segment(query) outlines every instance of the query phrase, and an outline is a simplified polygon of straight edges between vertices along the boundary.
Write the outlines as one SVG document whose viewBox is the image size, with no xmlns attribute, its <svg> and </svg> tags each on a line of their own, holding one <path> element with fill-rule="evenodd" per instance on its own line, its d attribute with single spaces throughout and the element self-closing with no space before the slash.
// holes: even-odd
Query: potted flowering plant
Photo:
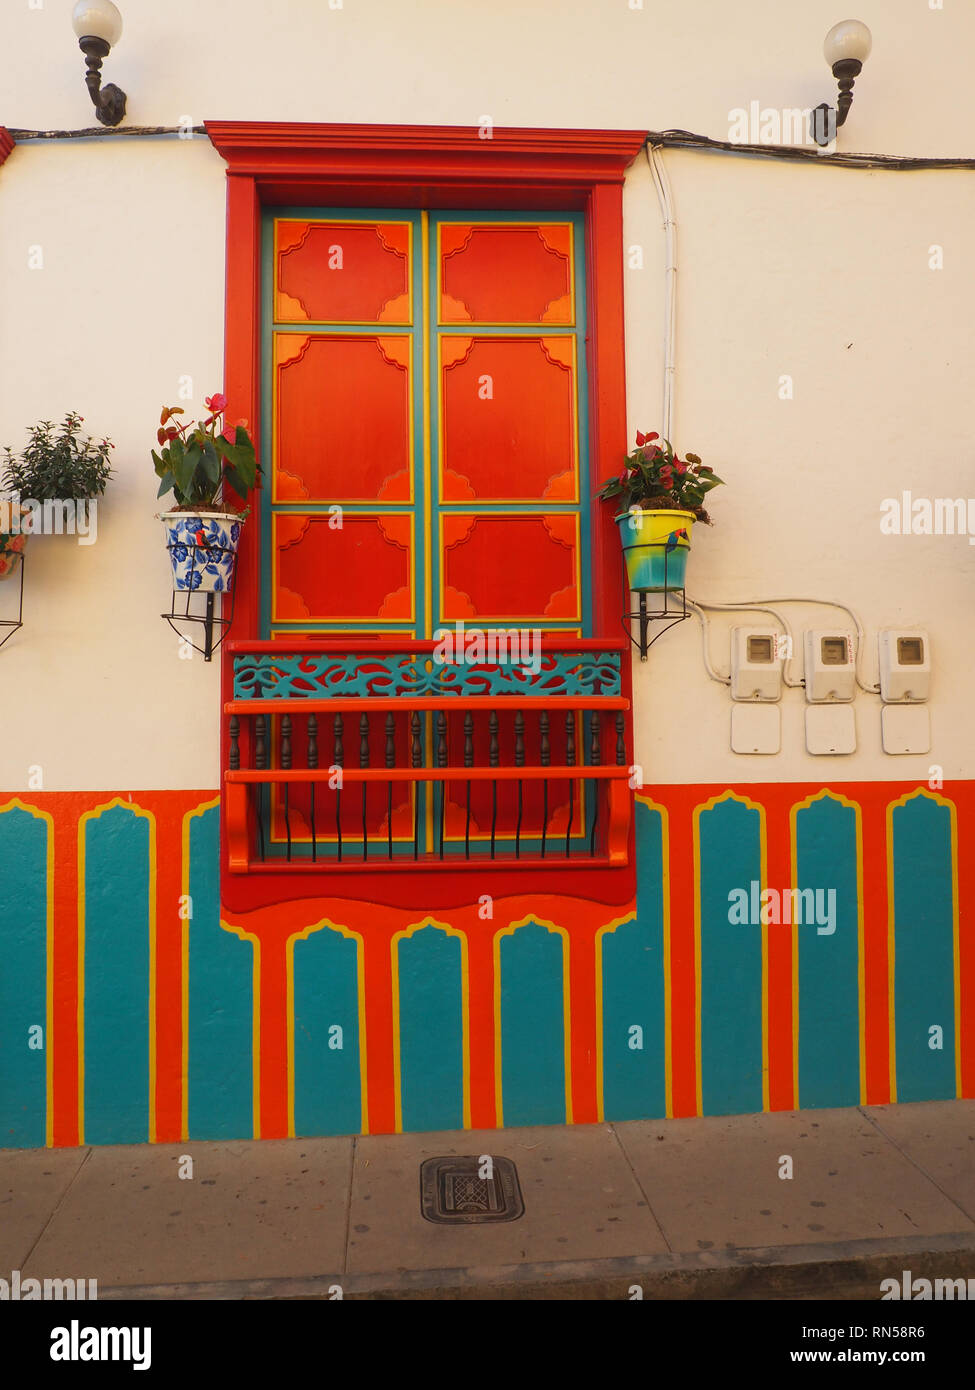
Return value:
<svg viewBox="0 0 975 1390">
<path fill-rule="evenodd" d="M 694 453 L 687 453 L 682 461 L 667 439 L 658 444 L 660 434 L 636 432 L 636 449 L 626 457 L 622 473 L 608 480 L 596 496 L 603 500 L 620 499 L 623 509 L 615 517 L 620 533 L 630 590 L 656 591 L 683 588 L 691 528 L 696 520 L 713 524 L 703 504 L 706 494 L 724 481 Z"/>
<path fill-rule="evenodd" d="M 228 400 L 221 393 L 204 399 L 210 414 L 205 420 L 184 423 L 177 418 L 186 412 L 177 407 L 163 407 L 157 436 L 158 450 L 151 450 L 155 471 L 160 480 L 159 498 L 172 491 L 176 505 L 158 518 L 165 525 L 176 590 L 226 591 L 231 585 L 241 526 L 250 509 L 235 510 L 224 496 L 227 488 L 244 502 L 257 477 L 256 453 L 243 420 L 234 427 L 222 425 Z"/>
</svg>

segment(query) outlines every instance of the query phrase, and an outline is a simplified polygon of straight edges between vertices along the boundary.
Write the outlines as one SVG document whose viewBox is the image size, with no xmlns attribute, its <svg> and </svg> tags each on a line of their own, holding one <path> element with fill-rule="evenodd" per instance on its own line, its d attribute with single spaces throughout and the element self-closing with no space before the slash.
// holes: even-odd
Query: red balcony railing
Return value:
<svg viewBox="0 0 975 1390">
<path fill-rule="evenodd" d="M 448 865 L 460 869 L 492 861 L 511 865 L 620 865 L 627 861 L 630 819 L 628 699 L 621 693 L 622 639 L 539 639 L 528 662 L 507 660 L 510 651 L 488 646 L 485 660 L 444 660 L 441 643 L 400 638 L 351 642 L 335 640 L 228 641 L 233 675 L 233 698 L 224 705 L 228 757 L 223 781 L 230 872 L 282 872 Z"/>
</svg>

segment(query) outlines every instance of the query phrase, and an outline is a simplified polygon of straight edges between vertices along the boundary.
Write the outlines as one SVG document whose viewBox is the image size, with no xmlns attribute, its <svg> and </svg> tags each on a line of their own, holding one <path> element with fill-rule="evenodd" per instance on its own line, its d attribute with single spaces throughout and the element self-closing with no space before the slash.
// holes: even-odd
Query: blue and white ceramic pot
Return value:
<svg viewBox="0 0 975 1390">
<path fill-rule="evenodd" d="M 235 562 L 242 524 L 239 515 L 211 512 L 171 512 L 159 516 L 166 530 L 166 542 L 173 570 L 175 591 L 227 592 L 232 586 Z"/>
</svg>

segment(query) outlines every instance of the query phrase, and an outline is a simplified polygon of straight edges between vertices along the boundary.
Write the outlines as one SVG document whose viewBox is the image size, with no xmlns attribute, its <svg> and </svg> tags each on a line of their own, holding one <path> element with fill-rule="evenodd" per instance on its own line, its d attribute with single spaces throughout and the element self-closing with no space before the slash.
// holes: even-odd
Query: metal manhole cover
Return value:
<svg viewBox="0 0 975 1390">
<path fill-rule="evenodd" d="M 483 1155 L 430 1158 L 422 1163 L 420 1172 L 421 1212 L 425 1219 L 435 1223 L 462 1224 L 516 1220 L 524 1214 L 524 1205 L 514 1161 L 506 1158 Z"/>
</svg>

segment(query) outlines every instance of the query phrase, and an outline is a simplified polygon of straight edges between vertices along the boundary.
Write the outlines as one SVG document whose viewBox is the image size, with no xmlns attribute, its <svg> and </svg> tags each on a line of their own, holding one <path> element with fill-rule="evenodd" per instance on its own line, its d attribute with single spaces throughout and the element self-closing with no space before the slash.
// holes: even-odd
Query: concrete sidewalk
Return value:
<svg viewBox="0 0 975 1390">
<path fill-rule="evenodd" d="M 644 1298 L 878 1298 L 883 1277 L 975 1278 L 975 1100 L 788 1114 L 353 1138 L 17 1151 L 0 1150 L 0 1276 L 98 1279 L 98 1298 L 330 1298 L 418 1298 L 627 1298 L 638 1284 Z M 433 1224 L 420 1215 L 419 1168 L 425 1158 L 452 1154 L 505 1156 L 516 1163 L 526 1212 L 515 1222 L 456 1226 Z M 180 1155 L 193 1157 L 193 1178 L 179 1178 Z M 785 1155 L 792 1158 L 793 1178 L 779 1177 Z"/>
</svg>

